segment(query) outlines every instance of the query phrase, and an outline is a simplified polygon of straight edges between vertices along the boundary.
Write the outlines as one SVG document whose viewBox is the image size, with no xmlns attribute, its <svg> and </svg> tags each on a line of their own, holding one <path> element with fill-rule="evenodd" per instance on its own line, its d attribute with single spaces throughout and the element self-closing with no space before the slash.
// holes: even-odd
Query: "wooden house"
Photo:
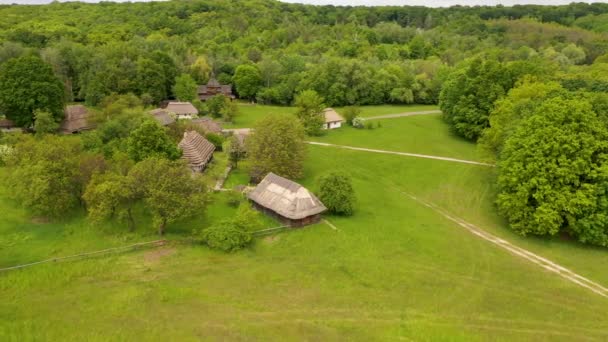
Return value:
<svg viewBox="0 0 608 342">
<path fill-rule="evenodd" d="M 175 119 L 168 110 L 161 108 L 157 108 L 150 111 L 149 114 L 153 116 L 155 120 L 163 126 L 167 126 L 175 122 Z"/>
<path fill-rule="evenodd" d="M 341 127 L 344 122 L 345 122 L 344 118 L 333 109 L 331 108 L 327 108 L 323 110 L 324 118 L 324 122 L 323 129 L 333 129 Z"/>
<path fill-rule="evenodd" d="M 222 133 L 222 128 L 221 124 L 213 120 L 212 118 L 208 117 L 203 117 L 201 118 L 193 119 L 191 123 L 199 127 L 204 130 L 205 133 L 209 133 L 220 134 Z"/>
<path fill-rule="evenodd" d="M 174 114 L 177 119 L 191 119 L 195 117 L 199 113 L 197 109 L 189 102 L 177 102 L 173 101 L 168 103 L 165 109 L 168 113 Z"/>
<path fill-rule="evenodd" d="M 13 121 L 9 119 L 4 118 L 0 118 L 0 130 L 2 131 L 9 132 L 14 130 L 18 130 L 18 129 Z"/>
<path fill-rule="evenodd" d="M 85 106 L 81 105 L 67 105 L 64 112 L 65 115 L 60 127 L 60 131 L 64 134 L 73 134 L 92 129 L 95 127 L 90 117 L 90 113 Z"/>
<path fill-rule="evenodd" d="M 206 85 L 200 85 L 198 88 L 198 96 L 201 101 L 205 101 L 214 96 L 219 95 L 223 95 L 233 100 L 235 97 L 232 92 L 232 85 L 221 85 L 213 76 Z"/>
<path fill-rule="evenodd" d="M 258 186 L 247 195 L 254 205 L 255 208 L 277 219 L 284 224 L 293 227 L 300 227 L 319 222 L 321 217 L 320 215 L 327 209 L 315 195 L 300 185 L 292 181 L 277 175 L 273 173 L 269 173 L 258 185 Z"/>
<path fill-rule="evenodd" d="M 203 137 L 196 131 L 186 131 L 183 138 L 178 145 L 178 146 L 183 152 L 182 158 L 186 159 L 193 172 L 202 172 L 213 158 L 213 153 L 215 149 L 214 145 Z"/>
</svg>

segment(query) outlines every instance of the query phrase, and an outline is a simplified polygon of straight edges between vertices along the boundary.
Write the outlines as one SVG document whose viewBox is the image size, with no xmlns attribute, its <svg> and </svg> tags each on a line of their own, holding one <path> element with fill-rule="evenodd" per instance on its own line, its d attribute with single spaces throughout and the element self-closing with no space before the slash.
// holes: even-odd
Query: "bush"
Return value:
<svg viewBox="0 0 608 342">
<path fill-rule="evenodd" d="M 352 126 L 356 128 L 364 128 L 365 122 L 362 117 L 357 117 L 352 120 Z"/>
<path fill-rule="evenodd" d="M 227 252 L 231 252 L 239 250 L 245 247 L 251 243 L 252 239 L 251 233 L 241 228 L 237 222 L 232 220 L 224 220 L 213 226 L 204 230 L 202 234 L 202 241 L 212 248 L 221 250 Z"/>
<path fill-rule="evenodd" d="M 361 109 L 359 107 L 355 106 L 349 106 L 345 108 L 344 107 L 343 114 L 344 118 L 347 124 L 353 126 L 353 120 L 358 117 L 361 113 Z"/>
<path fill-rule="evenodd" d="M 366 121 L 364 125 L 366 129 L 370 129 L 368 130 L 374 129 L 374 125 L 373 122 L 367 121 Z"/>
<path fill-rule="evenodd" d="M 226 202 L 229 206 L 237 208 L 241 203 L 243 199 L 243 197 L 242 193 L 235 191 L 231 191 L 227 192 L 227 198 Z"/>
<path fill-rule="evenodd" d="M 330 172 L 330 173 L 321 177 L 318 182 L 319 184 L 319 198 L 331 213 L 349 216 L 353 214 L 356 200 L 354 190 L 351 183 L 351 179 L 345 174 L 337 172 Z"/>
<path fill-rule="evenodd" d="M 213 133 L 209 133 L 205 135 L 205 138 L 215 146 L 216 150 L 217 151 L 221 151 L 223 150 L 223 146 L 224 138 L 221 136 L 217 134 Z"/>
</svg>

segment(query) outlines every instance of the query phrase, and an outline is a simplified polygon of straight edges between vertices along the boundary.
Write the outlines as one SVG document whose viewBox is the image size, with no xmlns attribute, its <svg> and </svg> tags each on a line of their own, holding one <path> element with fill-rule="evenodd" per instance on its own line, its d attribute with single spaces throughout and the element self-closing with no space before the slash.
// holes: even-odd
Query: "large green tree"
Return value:
<svg viewBox="0 0 608 342">
<path fill-rule="evenodd" d="M 512 86 L 513 81 L 509 70 L 502 64 L 492 59 L 486 60 L 477 57 L 467 65 L 451 74 L 443 85 L 439 103 L 445 119 L 457 134 L 475 142 L 480 136 L 485 128 L 489 127 L 489 116 L 495 101 L 505 95 Z"/>
<path fill-rule="evenodd" d="M 346 174 L 339 172 L 331 172 L 323 176 L 318 181 L 319 193 L 319 198 L 323 204 L 327 207 L 330 212 L 335 214 L 348 216 L 353 214 L 356 199 L 351 179 Z"/>
<path fill-rule="evenodd" d="M 281 176 L 293 179 L 300 178 L 303 172 L 303 163 L 306 150 L 304 129 L 300 123 L 295 117 L 287 115 L 270 115 L 259 121 L 255 126 L 253 134 L 246 141 L 248 157 L 251 161 L 251 175 L 254 180 L 261 180 L 267 173 L 272 172 Z"/>
<path fill-rule="evenodd" d="M 257 66 L 253 65 L 245 64 L 247 65 L 241 65 L 236 68 L 234 77 L 233 78 L 237 92 L 241 98 L 251 99 L 255 98 L 256 93 L 260 89 L 262 82 L 261 74 Z"/>
<path fill-rule="evenodd" d="M 135 227 L 135 221 L 133 213 L 133 208 L 141 198 L 142 194 L 141 188 L 134 182 L 134 178 L 127 175 L 123 175 L 118 173 L 95 174 L 86 188 L 83 197 L 87 204 L 88 218 L 94 223 L 98 223 L 111 218 L 116 218 L 121 221 L 126 222 L 132 231 Z"/>
<path fill-rule="evenodd" d="M 324 106 L 324 100 L 315 90 L 305 90 L 296 96 L 295 100 L 295 104 L 297 108 L 296 115 L 304 127 L 307 134 L 313 136 L 321 135 L 322 127 L 325 122 L 323 112 Z"/>
<path fill-rule="evenodd" d="M 556 97 L 546 101 L 525 119 L 506 141 L 498 165 L 498 195 L 497 202 L 500 213 L 506 217 L 514 230 L 521 234 L 554 235 L 560 232 L 567 232 L 577 237 L 580 241 L 604 246 L 608 246 L 608 130 L 586 100 Z"/>
<path fill-rule="evenodd" d="M 134 130 L 129 136 L 127 142 L 127 150 L 131 158 L 136 161 L 140 161 L 150 157 L 159 157 L 174 160 L 181 156 L 181 152 L 173 142 L 163 127 L 155 121 L 151 120 L 146 120 L 141 126 Z"/>
<path fill-rule="evenodd" d="M 51 113 L 56 120 L 60 120 L 63 116 L 64 98 L 64 91 L 62 82 L 54 75 L 51 67 L 38 57 L 34 56 L 25 56 L 11 59 L 0 66 L 0 111 L 20 126 L 30 127 L 34 122 L 34 110 L 41 110 Z"/>
<path fill-rule="evenodd" d="M 164 234 L 167 225 L 173 222 L 189 218 L 202 213 L 206 205 L 206 186 L 200 177 L 193 177 L 192 173 L 182 161 L 170 161 L 166 159 L 153 157 L 136 164 L 128 174 L 140 188 L 146 208 L 151 213 L 154 224 L 157 228 L 160 235 Z"/>
<path fill-rule="evenodd" d="M 178 100 L 181 101 L 191 102 L 196 98 L 197 92 L 197 85 L 193 78 L 188 74 L 182 74 L 175 79 L 175 83 L 173 87 L 173 93 Z"/>
<path fill-rule="evenodd" d="M 62 217 L 79 203 L 79 156 L 82 151 L 82 147 L 78 139 L 46 135 L 39 139 L 26 138 L 15 146 L 14 152 L 10 156 L 8 162 L 10 172 L 9 181 L 12 195 L 26 208 L 33 214 L 51 217 Z"/>
</svg>

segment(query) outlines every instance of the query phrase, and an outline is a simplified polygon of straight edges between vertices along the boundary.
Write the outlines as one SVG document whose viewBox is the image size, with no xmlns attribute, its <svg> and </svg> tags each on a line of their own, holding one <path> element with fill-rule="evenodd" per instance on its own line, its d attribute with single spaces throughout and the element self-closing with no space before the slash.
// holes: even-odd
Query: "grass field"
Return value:
<svg viewBox="0 0 608 342">
<path fill-rule="evenodd" d="M 249 128 L 253 126 L 255 122 L 265 116 L 274 114 L 285 115 L 295 114 L 295 107 L 275 106 L 240 103 L 238 104 L 239 114 L 231 124 L 224 124 L 224 128 Z M 393 114 L 418 111 L 439 109 L 434 105 L 380 105 L 378 106 L 361 106 L 361 116 L 366 117 L 389 114 Z M 344 109 L 337 107 L 336 109 L 339 113 Z"/>
<path fill-rule="evenodd" d="M 406 191 L 434 203 L 506 239 L 560 263 L 596 281 L 608 284 L 607 250 L 588 248 L 565 240 L 524 239 L 510 232 L 496 215 L 492 203 L 492 168 L 421 159 L 310 146 L 302 183 L 314 190 L 316 177 L 330 170 L 342 170 L 351 175 L 358 196 L 357 213 L 349 218 L 326 216 L 339 230 L 320 224 L 256 240 L 251 248 L 231 255 L 215 252 L 201 246 L 175 244 L 158 250 L 146 250 L 81 261 L 42 265 L 0 275 L 0 341 L 45 340 L 303 340 L 434 340 L 464 341 L 507 340 L 562 341 L 608 339 L 608 300 L 555 276 L 476 237 L 427 208 L 403 195 Z M 36 223 L 6 197 L 7 188 L 0 196 L 0 210 L 5 217 L 0 224 L 0 266 L 91 249 L 155 239 L 144 218 L 136 233 L 124 234 L 119 226 L 89 227 L 78 213 L 66 223 Z M 474 158 L 476 147 L 451 137 L 436 115 L 385 120 L 382 127 L 369 132 L 347 129 L 330 132 L 322 141 L 349 141 L 348 145 L 377 143 L 382 148 L 418 153 L 444 153 L 451 157 Z M 193 227 L 202 227 L 233 213 L 218 194 L 206 213 L 191 222 L 182 222 L 169 227 L 171 239 L 185 237 Z M 227 186 L 245 183 L 247 162 L 228 178 Z M 402 139 L 386 137 L 383 143 L 365 133 L 392 136 L 401 132 Z"/>
</svg>

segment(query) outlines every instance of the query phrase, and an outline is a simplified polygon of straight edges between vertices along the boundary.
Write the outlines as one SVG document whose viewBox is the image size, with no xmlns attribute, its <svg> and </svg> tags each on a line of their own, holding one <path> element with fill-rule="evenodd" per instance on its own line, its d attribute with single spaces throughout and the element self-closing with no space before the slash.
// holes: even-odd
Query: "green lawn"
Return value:
<svg viewBox="0 0 608 342">
<path fill-rule="evenodd" d="M 357 213 L 351 218 L 327 216 L 339 232 L 322 223 L 256 240 L 252 248 L 233 254 L 218 253 L 201 246 L 181 245 L 73 262 L 42 265 L 0 275 L 0 340 L 180 340 L 429 340 L 469 341 L 502 340 L 608 340 L 608 300 L 487 243 L 402 194 L 411 192 L 524 247 L 551 258 L 590 278 L 608 284 L 607 252 L 560 240 L 524 239 L 510 232 L 493 212 L 490 168 L 430 160 L 310 146 L 302 183 L 314 190 L 315 178 L 330 170 L 343 170 L 351 175 L 358 197 Z M 89 227 L 78 214 L 65 223 L 37 224 L 1 193 L 0 208 L 4 218 L 0 224 L 2 266 L 78 251 L 156 238 L 144 219 L 136 233 L 124 234 L 119 226 Z M 192 221 L 169 226 L 171 239 L 187 236 L 188 232 L 235 213 L 224 203 L 223 194 L 216 194 L 206 213 Z M 474 156 L 475 147 L 446 135 L 442 141 L 451 146 L 441 150 L 453 157 Z M 439 120 L 412 126 L 403 124 L 407 132 L 418 126 L 417 139 L 438 136 Z M 326 138 L 334 136 L 361 141 L 360 130 L 332 131 Z M 233 186 L 246 180 L 246 162 L 228 180 Z M 411 141 L 390 148 L 422 148 Z M 388 132 L 389 120 L 383 127 L 372 132 Z M 423 118 L 414 117 L 389 121 L 393 122 Z M 29 238 L 20 239 L 24 231 Z"/>
<path fill-rule="evenodd" d="M 223 124 L 224 128 L 249 128 L 253 126 L 255 122 L 267 115 L 276 114 L 285 115 L 294 114 L 296 109 L 295 107 L 278 106 L 260 105 L 258 104 L 238 103 L 239 115 L 235 118 L 234 123 L 228 124 Z M 379 105 L 377 106 L 361 106 L 361 116 L 368 117 L 380 115 L 419 111 L 439 109 L 437 105 Z M 340 113 L 344 109 L 337 106 L 336 110 Z"/>
<path fill-rule="evenodd" d="M 477 160 L 481 159 L 474 144 L 452 134 L 441 118 L 441 114 L 433 114 L 431 115 L 420 115 L 408 117 L 373 120 L 375 129 L 357 129 L 347 126 L 325 132 L 323 136 L 310 139 L 310 140 L 328 143 L 412 153 L 425 154 L 472 160 Z M 382 127 L 377 127 L 378 122 Z"/>
</svg>

